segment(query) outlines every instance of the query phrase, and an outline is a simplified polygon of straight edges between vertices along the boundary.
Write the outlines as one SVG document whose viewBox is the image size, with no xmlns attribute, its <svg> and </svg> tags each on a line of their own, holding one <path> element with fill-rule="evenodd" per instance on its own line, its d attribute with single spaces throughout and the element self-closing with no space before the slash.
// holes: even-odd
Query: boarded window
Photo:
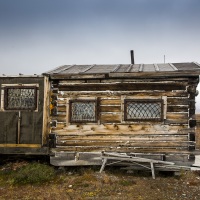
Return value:
<svg viewBox="0 0 200 200">
<path fill-rule="evenodd" d="M 70 121 L 71 122 L 96 122 L 97 120 L 97 104 L 96 100 L 70 100 L 69 103 Z"/>
<path fill-rule="evenodd" d="M 14 86 L 12 87 L 5 87 L 4 92 L 4 109 L 7 110 L 36 110 L 37 108 L 37 89 L 36 87 L 20 86 L 14 87 Z"/>
<path fill-rule="evenodd" d="M 130 121 L 161 121 L 163 117 L 162 118 L 163 112 L 163 105 L 162 100 L 157 100 L 159 99 L 153 100 L 155 99 L 145 100 L 140 100 L 142 99 L 134 100 L 126 99 L 124 103 L 124 112 L 125 110 L 124 116 L 125 120 Z"/>
</svg>

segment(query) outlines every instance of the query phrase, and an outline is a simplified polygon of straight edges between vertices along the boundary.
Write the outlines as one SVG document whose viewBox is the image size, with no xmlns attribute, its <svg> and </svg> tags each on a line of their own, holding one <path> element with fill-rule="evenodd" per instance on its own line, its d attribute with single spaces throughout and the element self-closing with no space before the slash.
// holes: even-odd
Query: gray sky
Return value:
<svg viewBox="0 0 200 200">
<path fill-rule="evenodd" d="M 61 65 L 66 64 L 122 64 L 130 63 L 130 50 L 135 49 L 135 63 L 162 63 L 166 54 L 166 62 L 200 62 L 200 0 L 92 0 L 6 0 L 0 0 L 0 66 L 1 74 L 39 74 Z"/>
</svg>

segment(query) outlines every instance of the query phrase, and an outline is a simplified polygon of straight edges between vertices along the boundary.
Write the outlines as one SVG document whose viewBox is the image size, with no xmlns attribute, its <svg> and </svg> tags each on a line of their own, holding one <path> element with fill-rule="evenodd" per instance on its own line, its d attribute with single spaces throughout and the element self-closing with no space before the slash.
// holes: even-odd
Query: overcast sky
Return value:
<svg viewBox="0 0 200 200">
<path fill-rule="evenodd" d="M 0 0 L 0 74 L 39 74 L 61 65 L 66 64 L 125 64 L 130 63 L 130 50 L 135 49 L 135 63 L 160 63 L 164 62 L 164 55 L 166 55 L 166 62 L 200 62 L 200 0 L 16 0 Z"/>
</svg>

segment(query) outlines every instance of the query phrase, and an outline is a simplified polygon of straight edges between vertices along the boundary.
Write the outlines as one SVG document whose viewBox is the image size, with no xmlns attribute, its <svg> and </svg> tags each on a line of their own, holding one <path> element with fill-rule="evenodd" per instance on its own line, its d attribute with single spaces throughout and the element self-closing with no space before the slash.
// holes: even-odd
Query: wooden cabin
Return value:
<svg viewBox="0 0 200 200">
<path fill-rule="evenodd" d="M 50 117 L 51 129 L 49 134 L 50 140 L 51 164 L 60 166 L 81 165 L 93 165 L 102 164 L 102 160 L 100 156 L 102 151 L 109 152 L 125 153 L 129 155 L 175 162 L 176 164 L 190 165 L 195 162 L 195 157 L 198 153 L 199 146 L 195 146 L 196 142 L 196 138 L 195 100 L 195 96 L 198 94 L 196 89 L 199 81 L 200 69 L 200 64 L 192 63 L 141 64 L 101 65 L 64 65 L 42 75 L 49 77 L 51 88 Z"/>
<path fill-rule="evenodd" d="M 40 76 L 0 76 L 0 84 L 1 88 L 0 95 L 0 154 L 20 154 L 49 155 L 51 164 L 57 166 L 102 165 L 101 152 L 125 153 L 129 155 L 166 161 L 171 161 L 183 165 L 191 165 L 198 162 L 194 161 L 199 154 L 200 143 L 198 134 L 196 130 L 195 107 L 195 97 L 198 93 L 196 89 L 199 82 L 200 64 L 192 63 L 143 64 L 99 65 L 65 65 L 45 73 Z"/>
</svg>

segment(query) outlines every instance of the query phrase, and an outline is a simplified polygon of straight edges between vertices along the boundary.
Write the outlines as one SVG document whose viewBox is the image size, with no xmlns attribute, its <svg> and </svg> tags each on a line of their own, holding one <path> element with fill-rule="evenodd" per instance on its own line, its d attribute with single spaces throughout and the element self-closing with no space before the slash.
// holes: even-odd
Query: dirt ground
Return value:
<svg viewBox="0 0 200 200">
<path fill-rule="evenodd" d="M 23 200 L 82 200 L 92 199 L 107 200 L 178 200 L 200 200 L 200 172 L 191 172 L 181 171 L 179 177 L 171 174 L 156 174 L 156 179 L 153 180 L 150 173 L 134 171 L 129 172 L 122 170 L 118 167 L 112 168 L 107 167 L 104 172 L 100 174 L 98 167 L 94 168 L 87 167 L 81 168 L 75 168 L 66 168 L 56 169 L 56 177 L 48 183 L 30 185 L 32 184 L 20 185 L 14 185 L 9 183 L 9 181 L 1 181 L 0 188 L 0 200 L 12 200 L 16 199 Z M 13 164 L 14 171 L 17 164 Z M 3 169 L 3 164 L 0 168 Z"/>
</svg>

